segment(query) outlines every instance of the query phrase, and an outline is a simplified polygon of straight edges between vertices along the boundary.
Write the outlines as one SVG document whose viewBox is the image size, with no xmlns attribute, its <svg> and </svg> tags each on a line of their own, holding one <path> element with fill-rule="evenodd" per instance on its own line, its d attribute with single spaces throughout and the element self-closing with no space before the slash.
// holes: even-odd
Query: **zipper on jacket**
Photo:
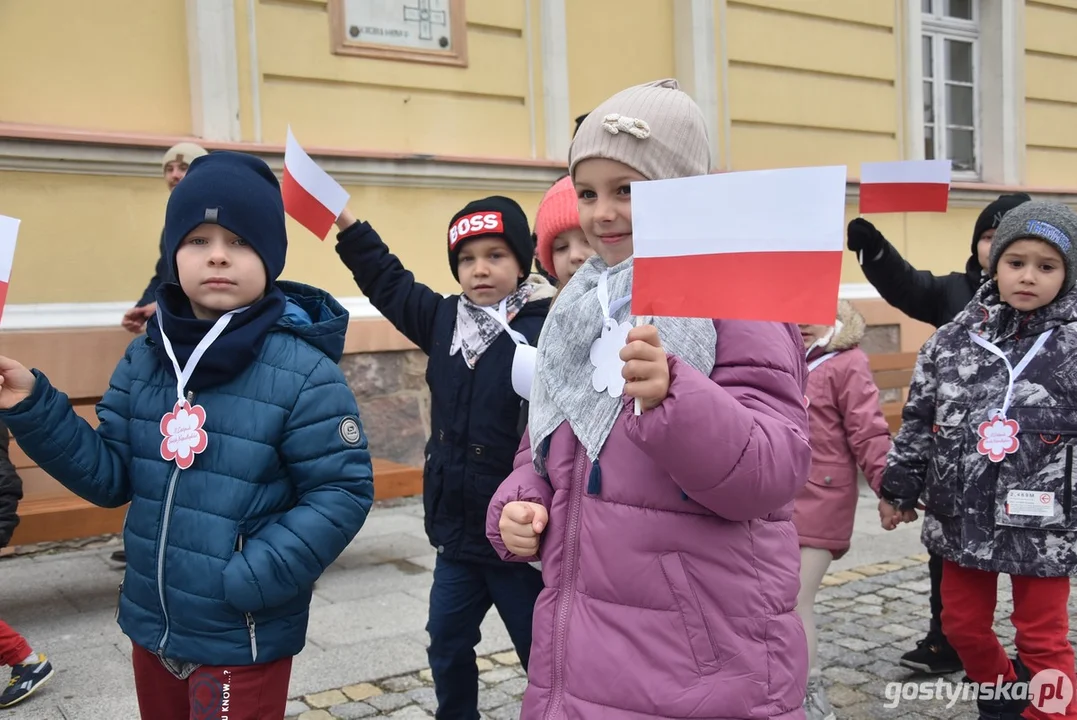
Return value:
<svg viewBox="0 0 1077 720">
<path fill-rule="evenodd" d="M 114 620 L 118 621 L 118 618 L 120 610 L 120 603 L 122 599 L 122 596 L 124 584 L 123 581 L 121 581 L 118 588 L 118 594 L 116 610 Z"/>
<path fill-rule="evenodd" d="M 252 662 L 257 662 L 257 654 L 256 625 L 252 615 L 249 611 L 245 616 L 249 633 L 252 658 Z"/>
<path fill-rule="evenodd" d="M 1065 478 L 1063 488 L 1063 495 L 1062 502 L 1065 520 L 1067 524 L 1070 522 L 1072 514 L 1073 465 L 1073 446 L 1069 444 L 1066 449 Z"/>
<path fill-rule="evenodd" d="M 577 443 L 575 460 L 571 480 L 570 491 L 571 495 L 569 516 L 565 537 L 561 575 L 561 586 L 556 611 L 553 664 L 553 683 L 552 696 L 546 717 L 554 718 L 560 715 L 564 691 L 564 659 L 567 628 L 577 570 L 577 558 L 579 539 L 579 521 L 584 485 L 585 456 L 582 451 L 582 445 Z"/>
<path fill-rule="evenodd" d="M 164 574 L 165 555 L 176 484 L 180 471 L 179 465 L 174 465 L 169 477 L 166 492 L 159 542 L 157 561 L 157 582 L 162 613 L 164 620 L 164 630 L 158 645 L 158 654 L 162 655 L 170 634 L 170 625 L 165 595 Z M 194 392 L 187 392 L 187 403 L 193 402 Z"/>
</svg>

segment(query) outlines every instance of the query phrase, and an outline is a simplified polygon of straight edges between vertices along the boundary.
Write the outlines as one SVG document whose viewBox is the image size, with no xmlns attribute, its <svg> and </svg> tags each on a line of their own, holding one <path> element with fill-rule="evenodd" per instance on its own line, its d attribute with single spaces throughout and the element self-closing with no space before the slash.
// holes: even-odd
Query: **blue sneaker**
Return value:
<svg viewBox="0 0 1077 720">
<path fill-rule="evenodd" d="M 40 661 L 36 663 L 20 664 L 13 666 L 10 680 L 6 688 L 0 696 L 0 708 L 6 708 L 14 706 L 32 695 L 53 676 L 54 672 L 51 664 L 43 653 L 38 653 Z"/>
</svg>

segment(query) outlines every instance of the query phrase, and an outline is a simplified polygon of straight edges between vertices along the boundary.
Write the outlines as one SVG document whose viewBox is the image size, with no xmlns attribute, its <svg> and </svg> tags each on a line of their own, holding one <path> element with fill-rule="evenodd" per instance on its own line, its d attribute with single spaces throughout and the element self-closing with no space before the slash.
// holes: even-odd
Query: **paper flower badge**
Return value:
<svg viewBox="0 0 1077 720">
<path fill-rule="evenodd" d="M 192 406 L 187 402 L 177 402 L 172 412 L 164 414 L 159 428 L 164 438 L 161 444 L 161 457 L 167 461 L 175 461 L 180 469 L 188 469 L 193 463 L 195 455 L 204 451 L 208 444 L 208 436 L 203 427 L 205 420 L 205 410 L 199 405 Z"/>
<path fill-rule="evenodd" d="M 624 347 L 632 325 L 627 322 L 618 324 L 610 320 L 604 326 L 601 336 L 593 342 L 590 351 L 590 360 L 595 369 L 592 375 L 592 386 L 596 392 L 606 391 L 613 399 L 622 396 L 625 382 L 622 372 L 625 363 L 620 358 L 620 351 Z"/>
<path fill-rule="evenodd" d="M 977 445 L 977 451 L 993 462 L 999 462 L 1004 459 L 1006 455 L 1016 452 L 1019 447 L 1019 440 L 1017 436 L 1019 429 L 1018 423 L 1014 420 L 1008 420 L 1000 416 L 996 416 L 991 419 L 980 424 L 978 428 L 979 441 Z"/>
</svg>

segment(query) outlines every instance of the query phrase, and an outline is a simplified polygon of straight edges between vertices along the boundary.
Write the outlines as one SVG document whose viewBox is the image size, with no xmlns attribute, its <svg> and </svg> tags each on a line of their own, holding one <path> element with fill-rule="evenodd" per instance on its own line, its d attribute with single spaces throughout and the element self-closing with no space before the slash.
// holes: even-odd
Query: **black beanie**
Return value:
<svg viewBox="0 0 1077 720">
<path fill-rule="evenodd" d="M 972 255 L 977 256 L 977 245 L 983 233 L 990 229 L 997 228 L 1005 214 L 1014 208 L 1026 202 L 1031 201 L 1031 197 L 1024 193 L 1001 195 L 981 212 L 975 224 L 971 247 Z"/>
<path fill-rule="evenodd" d="M 518 203 L 510 198 L 502 196 L 493 196 L 470 202 L 452 218 L 448 231 L 448 253 L 450 268 L 454 277 L 458 282 L 458 259 L 460 250 L 464 242 L 482 237 L 494 236 L 503 238 L 518 261 L 525 279 L 531 271 L 534 257 L 534 247 L 526 215 Z"/>
<path fill-rule="evenodd" d="M 287 245 L 284 208 L 278 180 L 265 162 L 252 155 L 228 151 L 220 151 L 194 159 L 184 178 L 171 193 L 166 209 L 165 238 L 166 252 L 178 280 L 175 257 L 182 239 L 201 223 L 218 224 L 243 239 L 258 253 L 266 269 L 268 289 L 282 272 L 285 264 Z"/>
</svg>

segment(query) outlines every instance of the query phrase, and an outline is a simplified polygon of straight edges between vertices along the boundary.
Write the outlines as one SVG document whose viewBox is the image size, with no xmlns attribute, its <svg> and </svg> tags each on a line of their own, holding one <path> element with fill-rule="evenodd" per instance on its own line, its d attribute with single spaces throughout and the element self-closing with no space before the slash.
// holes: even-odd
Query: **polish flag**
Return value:
<svg viewBox="0 0 1077 720">
<path fill-rule="evenodd" d="M 3 310 L 5 306 L 15 251 L 17 235 L 20 223 L 19 219 L 0 215 L 0 318 L 2 318 Z"/>
<path fill-rule="evenodd" d="M 946 212 L 947 208 L 952 166 L 951 160 L 940 160 L 867 163 L 861 164 L 859 210 L 860 214 L 916 212 Z"/>
<path fill-rule="evenodd" d="M 282 190 L 284 206 L 287 213 L 323 241 L 346 205 L 350 196 L 336 181 L 316 164 L 297 142 L 289 126 L 287 133 Z"/>
<path fill-rule="evenodd" d="M 844 166 L 737 172 L 631 184 L 634 263 L 632 314 L 640 315 L 833 324 L 837 306 L 845 223 L 846 170 Z"/>
</svg>

